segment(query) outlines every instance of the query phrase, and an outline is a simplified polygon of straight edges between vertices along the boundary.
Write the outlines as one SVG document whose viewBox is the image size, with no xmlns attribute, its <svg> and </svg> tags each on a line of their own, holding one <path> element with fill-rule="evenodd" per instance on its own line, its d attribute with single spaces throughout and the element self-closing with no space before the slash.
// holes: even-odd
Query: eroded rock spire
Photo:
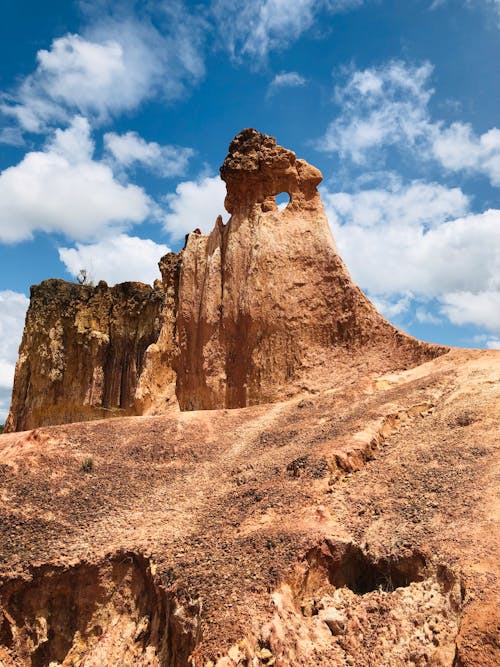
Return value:
<svg viewBox="0 0 500 667">
<path fill-rule="evenodd" d="M 276 144 L 276 139 L 252 129 L 245 129 L 238 134 L 230 144 L 228 153 L 220 170 L 221 178 L 226 182 L 227 190 L 225 205 L 229 213 L 234 213 L 252 204 L 263 204 L 263 211 L 274 209 L 274 197 L 281 192 L 289 193 L 292 207 L 299 207 L 317 195 L 317 187 L 322 180 L 321 172 L 316 168 L 308 164 L 305 160 L 297 159 L 294 152 Z"/>
<path fill-rule="evenodd" d="M 350 277 L 336 249 L 319 192 L 321 171 L 277 144 L 275 138 L 247 128 L 234 137 L 220 171 L 227 188 L 225 206 L 232 215 L 226 226 L 219 217 L 211 234 L 189 233 L 184 250 L 162 259 L 163 305 L 161 315 L 156 308 L 143 308 L 138 322 L 136 309 L 131 313 L 134 335 L 127 339 L 127 305 L 123 311 L 118 356 L 114 344 L 99 348 L 99 355 L 87 354 L 101 334 L 101 326 L 91 312 L 103 310 L 99 288 L 73 286 L 69 292 L 58 287 L 48 308 L 43 299 L 32 299 L 20 354 L 9 425 L 10 430 L 80 418 L 102 416 L 101 406 L 111 415 L 116 407 L 139 414 L 164 412 L 177 403 L 181 410 L 232 408 L 280 400 L 296 393 L 333 385 L 345 377 L 410 367 L 445 352 L 445 348 L 422 343 L 395 329 L 380 315 Z M 44 351 L 54 349 L 52 332 L 57 330 L 59 339 L 72 342 L 61 346 L 56 377 Z M 98 391 L 74 390 L 79 377 L 91 378 Z M 289 194 L 290 202 L 283 211 L 277 208 L 275 198 L 281 191 Z M 127 378 L 125 390 L 110 392 L 100 390 L 101 375 L 105 386 L 121 387 Z M 161 333 L 151 340 L 161 321 Z M 130 391 L 135 387 L 135 401 L 131 402 Z M 105 326 L 115 330 L 114 320 Z M 150 344 L 144 356 L 144 340 Z M 82 326 L 82 307 L 87 324 Z M 39 325 L 47 319 L 51 326 Z"/>
</svg>

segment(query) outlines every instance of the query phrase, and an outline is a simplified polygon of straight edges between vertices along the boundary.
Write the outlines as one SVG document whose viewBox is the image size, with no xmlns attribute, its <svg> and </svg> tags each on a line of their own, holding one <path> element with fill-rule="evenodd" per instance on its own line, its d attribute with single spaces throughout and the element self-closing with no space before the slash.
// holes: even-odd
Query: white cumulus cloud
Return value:
<svg viewBox="0 0 500 667">
<path fill-rule="evenodd" d="M 498 295 L 500 291 L 500 209 L 491 209 L 478 214 L 470 212 L 468 199 L 458 188 L 448 189 L 438 184 L 417 182 L 404 185 L 395 180 L 388 190 L 374 189 L 351 193 L 330 193 L 325 189 L 323 194 L 327 211 L 339 249 L 356 281 L 378 299 L 383 311 L 390 316 L 401 314 L 412 303 L 417 307 L 416 320 L 430 322 L 430 316 L 437 322 L 437 318 L 422 305 L 436 298 L 443 314 L 456 324 L 474 324 L 496 332 L 499 322 Z"/>
<path fill-rule="evenodd" d="M 212 13 L 215 19 L 220 37 L 233 58 L 240 60 L 247 58 L 256 63 L 265 60 L 271 51 L 283 49 L 296 40 L 313 25 L 320 11 L 338 12 L 359 6 L 363 0 L 293 0 L 254 0 L 250 2 L 243 0 L 212 0 Z"/>
<path fill-rule="evenodd" d="M 363 190 L 353 193 L 342 192 L 330 193 L 326 188 L 322 188 L 326 204 L 329 209 L 333 219 L 341 224 L 355 225 L 361 227 L 403 227 L 420 228 L 426 226 L 435 226 L 451 218 L 459 216 L 468 211 L 469 199 L 460 188 L 448 188 L 437 183 L 414 181 L 404 186 L 396 177 L 385 189 L 379 188 Z"/>
<path fill-rule="evenodd" d="M 0 111 L 13 119 L 25 130 L 32 132 L 44 132 L 48 126 L 68 121 L 74 114 L 79 113 L 101 124 L 122 113 L 135 109 L 145 100 L 158 97 L 171 101 L 183 95 L 188 87 L 198 82 L 204 76 L 204 63 L 201 45 L 204 38 L 204 23 L 194 14 L 190 13 L 177 2 L 161 12 L 164 19 L 161 29 L 157 28 L 145 10 L 140 17 L 112 11 L 99 15 L 78 34 L 69 33 L 54 39 L 49 48 L 38 51 L 36 69 L 21 82 L 17 88 L 0 98 Z"/>
<path fill-rule="evenodd" d="M 358 164 L 365 164 L 374 158 L 380 159 L 381 150 L 394 146 L 403 151 L 411 151 L 412 159 L 437 161 L 447 170 L 482 174 L 488 177 L 493 185 L 500 185 L 500 129 L 495 127 L 480 135 L 476 134 L 470 124 L 459 122 L 448 125 L 442 120 L 433 120 L 429 110 L 429 102 L 433 94 L 430 83 L 433 67 L 428 63 L 417 66 L 400 61 L 391 61 L 384 66 L 351 71 L 345 84 L 335 88 L 335 98 L 341 112 L 329 125 L 324 136 L 318 143 L 318 149 L 328 152 L 338 152 L 341 158 L 347 158 Z"/>
<path fill-rule="evenodd" d="M 8 290 L 0 291 L 0 306 L 2 314 L 0 321 L 0 423 L 4 423 L 9 409 L 15 366 L 18 354 L 18 350 L 21 340 L 26 311 L 30 300 L 23 294 Z"/>
<path fill-rule="evenodd" d="M 21 84 L 14 98 L 15 103 L 11 105 L 3 104 L 2 112 L 15 116 L 24 129 L 34 132 L 43 131 L 47 122 L 59 122 L 65 120 L 71 112 L 77 111 L 88 116 L 95 116 L 98 121 L 106 120 L 113 112 L 134 108 L 145 93 L 142 89 L 141 77 L 137 79 L 127 66 L 124 48 L 119 42 L 110 39 L 100 43 L 85 39 L 77 34 L 69 34 L 54 40 L 49 50 L 40 50 L 37 55 L 37 67 L 34 73 L 26 78 Z"/>
<path fill-rule="evenodd" d="M 164 219 L 164 227 L 174 241 L 182 238 L 185 234 L 198 228 L 204 233 L 210 232 L 213 228 L 218 215 L 222 215 L 225 222 L 229 217 L 224 207 L 224 201 L 226 193 L 226 185 L 217 175 L 216 177 L 203 177 L 197 180 L 181 182 L 177 187 L 175 192 L 166 197 L 168 211 Z"/>
<path fill-rule="evenodd" d="M 479 136 L 475 134 L 470 124 L 457 122 L 446 128 L 436 131 L 436 135 L 432 145 L 432 151 L 435 158 L 447 169 L 453 171 L 465 170 L 466 171 L 483 173 L 489 177 L 493 185 L 500 186 L 500 129 L 494 128 Z"/>
<path fill-rule="evenodd" d="M 124 168 L 129 168 L 139 164 L 160 176 L 167 177 L 180 176 L 185 173 L 190 159 L 195 153 L 192 148 L 167 145 L 161 145 L 156 142 L 148 142 L 135 132 L 130 131 L 120 135 L 113 132 L 107 133 L 103 136 L 105 149 L 112 157 L 113 161 Z"/>
<path fill-rule="evenodd" d="M 469 291 L 461 291 L 453 292 L 443 295 L 442 300 L 442 311 L 454 324 L 473 324 L 484 327 L 489 330 L 500 334 L 500 286 L 497 290 L 488 290 L 476 293 Z M 493 344 L 489 347 L 495 347 Z"/>
<path fill-rule="evenodd" d="M 56 131 L 43 150 L 27 153 L 19 164 L 8 168 L 0 173 L 0 242 L 15 242 L 31 238 L 36 231 L 64 233 L 68 238 L 82 240 L 91 239 L 110 228 L 120 229 L 134 223 L 140 223 L 149 215 L 151 202 L 143 190 L 137 186 L 118 182 L 109 166 L 93 159 L 94 144 L 91 138 L 88 121 L 82 117 L 76 117 L 68 129 Z"/>
<path fill-rule="evenodd" d="M 399 61 L 393 61 L 382 67 L 352 71 L 344 86 L 337 86 L 335 90 L 335 98 L 341 109 L 341 113 L 329 126 L 319 147 L 326 151 L 338 151 L 342 157 L 348 157 L 359 163 L 363 163 L 370 152 L 383 146 L 405 143 L 412 146 L 430 131 L 426 108 L 432 92 L 427 87 L 432 68 L 428 63 L 418 66 L 409 66 Z"/>
<path fill-rule="evenodd" d="M 86 269 L 91 280 L 96 283 L 100 280 L 104 280 L 110 284 L 129 281 L 137 281 L 151 284 L 161 277 L 157 266 L 159 259 L 169 251 L 168 246 L 157 243 L 149 239 L 143 239 L 119 233 L 92 244 L 85 244 L 77 243 L 75 248 L 59 248 L 59 256 L 69 273 L 76 277 L 82 269 Z"/>
</svg>

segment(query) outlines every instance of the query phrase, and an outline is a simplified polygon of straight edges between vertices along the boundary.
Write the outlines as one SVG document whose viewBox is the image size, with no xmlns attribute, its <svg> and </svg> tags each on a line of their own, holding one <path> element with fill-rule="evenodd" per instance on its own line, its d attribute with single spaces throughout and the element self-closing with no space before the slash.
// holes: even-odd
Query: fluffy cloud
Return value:
<svg viewBox="0 0 500 667">
<path fill-rule="evenodd" d="M 494 128 L 480 136 L 476 136 L 470 124 L 456 122 L 449 127 L 435 132 L 436 136 L 432 143 L 432 151 L 434 156 L 447 169 L 453 171 L 465 170 L 466 171 L 483 173 L 489 177 L 493 185 L 500 186 L 500 129 Z"/>
<path fill-rule="evenodd" d="M 224 200 L 226 192 L 225 185 L 221 179 L 217 177 L 203 177 L 196 181 L 184 181 L 177 186 L 175 194 L 168 195 L 166 201 L 169 211 L 166 215 L 164 221 L 165 230 L 171 235 L 172 240 L 179 240 L 187 233 L 198 227 L 202 232 L 206 233 L 211 231 L 218 215 L 222 215 L 224 220 L 229 219 L 224 207 Z"/>
<path fill-rule="evenodd" d="M 2 314 L 0 321 L 0 423 L 4 422 L 8 412 L 16 362 L 24 324 L 25 315 L 29 302 L 25 295 L 9 290 L 0 292 L 0 306 Z"/>
<path fill-rule="evenodd" d="M 277 92 L 280 89 L 290 87 L 301 87 L 305 85 L 306 79 L 302 76 L 296 72 L 283 72 L 276 75 L 270 83 L 268 87 L 268 95 L 270 96 Z"/>
<path fill-rule="evenodd" d="M 189 85 L 196 83 L 204 74 L 204 65 L 201 50 L 204 23 L 174 2 L 163 14 L 168 14 L 159 31 L 144 11 L 140 20 L 131 15 L 105 13 L 88 25 L 83 34 L 67 34 L 54 40 L 49 49 L 41 49 L 37 55 L 37 68 L 8 96 L 4 96 L 0 111 L 14 118 L 25 131 L 43 132 L 49 124 L 66 122 L 75 112 L 87 116 L 97 123 L 103 123 L 122 112 L 133 110 L 144 100 L 158 96 L 171 100 L 180 97 Z"/>
<path fill-rule="evenodd" d="M 265 60 L 270 51 L 282 49 L 300 37 L 301 34 L 311 27 L 320 10 L 341 11 L 361 5 L 362 0 L 295 0 L 291 3 L 287 0 L 255 0 L 250 3 L 245 0 L 212 0 L 212 13 L 215 19 L 221 39 L 233 58 L 237 60 L 247 58 L 257 61 Z"/>
<path fill-rule="evenodd" d="M 2 110 L 12 113 L 23 127 L 30 131 L 39 131 L 42 123 L 50 119 L 59 121 L 65 117 L 65 113 L 61 108 L 70 108 L 87 115 L 94 115 L 102 119 L 118 107 L 130 108 L 133 101 L 133 84 L 129 78 L 124 60 L 124 51 L 119 43 L 111 40 L 103 43 L 90 42 L 75 34 L 70 34 L 54 40 L 50 50 L 40 50 L 37 55 L 38 64 L 35 73 L 25 79 L 21 85 L 18 94 L 19 104 Z M 117 95 L 110 95 L 111 86 L 116 86 Z"/>
<path fill-rule="evenodd" d="M 498 290 L 489 290 L 477 293 L 466 291 L 458 291 L 443 295 L 442 300 L 442 312 L 454 323 L 459 325 L 466 324 L 473 324 L 485 327 L 489 330 L 500 333 L 500 285 Z M 488 346 L 496 349 L 495 345 Z M 488 341 L 489 344 L 495 341 Z"/>
<path fill-rule="evenodd" d="M 438 225 L 448 219 L 459 216 L 468 211 L 469 199 L 459 188 L 447 188 L 439 184 L 415 181 L 405 186 L 396 178 L 388 185 L 387 189 L 370 189 L 352 193 L 330 193 L 324 189 L 325 202 L 331 214 L 333 222 L 343 225 L 354 225 L 358 227 L 378 227 L 409 227 L 415 229 Z"/>
<path fill-rule="evenodd" d="M 27 153 L 19 164 L 8 168 L 0 173 L 0 242 L 15 242 L 31 238 L 36 231 L 63 233 L 69 238 L 81 240 L 90 239 L 110 228 L 122 228 L 132 223 L 140 223 L 148 216 L 152 204 L 142 189 L 132 184 L 123 185 L 116 180 L 110 166 L 92 159 L 94 147 L 90 134 L 88 120 L 77 116 L 68 129 L 56 131 L 44 150 Z"/>
<path fill-rule="evenodd" d="M 494 128 L 478 136 L 469 124 L 457 122 L 449 126 L 441 121 L 434 121 L 431 117 L 428 106 L 433 93 L 429 83 L 433 67 L 428 63 L 416 67 L 400 61 L 392 61 L 382 67 L 350 72 L 345 85 L 335 87 L 335 99 L 341 110 L 337 118 L 329 125 L 323 138 L 318 144 L 319 149 L 329 152 L 338 152 L 342 158 L 348 158 L 359 164 L 364 164 L 375 156 L 380 157 L 380 150 L 392 146 L 404 150 L 411 150 L 412 156 L 424 160 L 437 160 L 446 170 L 475 172 L 485 174 L 495 186 L 500 184 L 500 129 Z"/>
<path fill-rule="evenodd" d="M 437 318 L 421 304 L 437 298 L 442 313 L 456 324 L 472 323 L 495 331 L 500 326 L 498 300 L 500 288 L 500 210 L 494 209 L 475 214 L 468 211 L 468 200 L 459 189 L 448 189 L 436 184 L 417 182 L 404 186 L 396 181 L 388 190 L 373 189 L 354 193 L 324 193 L 326 207 L 339 249 L 356 281 L 380 301 L 381 309 L 390 317 L 407 311 L 410 304 L 419 305 L 417 320 L 430 322 L 429 317 Z"/>
<path fill-rule="evenodd" d="M 151 240 L 128 236 L 124 234 L 119 234 L 88 245 L 77 243 L 75 248 L 59 248 L 59 256 L 69 273 L 76 277 L 82 268 L 86 269 L 91 280 L 95 281 L 104 280 L 110 284 L 128 281 L 138 281 L 152 284 L 160 275 L 157 266 L 159 259 L 170 250 L 166 245 L 158 244 Z"/>
<path fill-rule="evenodd" d="M 335 98 L 341 109 L 341 114 L 330 124 L 320 147 L 327 151 L 338 151 L 342 157 L 349 157 L 357 163 L 365 162 L 368 153 L 374 149 L 403 142 L 412 145 L 429 131 L 426 109 L 431 93 L 426 87 L 433 68 L 427 63 L 419 67 L 408 66 L 404 63 L 395 61 L 382 68 L 351 72 L 345 86 L 337 86 L 335 90 Z"/>
<path fill-rule="evenodd" d="M 113 161 L 123 168 L 128 168 L 139 164 L 161 176 L 166 177 L 180 176 L 185 173 L 188 163 L 194 152 L 191 148 L 166 145 L 161 145 L 156 142 L 147 142 L 135 132 L 128 132 L 121 135 L 112 132 L 104 134 L 104 143 L 105 149 L 112 157 Z"/>
</svg>

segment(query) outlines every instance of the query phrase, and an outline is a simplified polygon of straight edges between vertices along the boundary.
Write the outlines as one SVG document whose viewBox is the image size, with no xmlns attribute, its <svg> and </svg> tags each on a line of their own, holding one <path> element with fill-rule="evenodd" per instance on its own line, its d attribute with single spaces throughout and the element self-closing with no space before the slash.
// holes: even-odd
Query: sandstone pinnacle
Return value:
<svg viewBox="0 0 500 667">
<path fill-rule="evenodd" d="M 389 325 L 352 280 L 338 253 L 318 190 L 322 173 L 269 136 L 247 128 L 234 137 L 220 171 L 227 188 L 226 207 L 231 216 L 226 226 L 219 216 L 210 235 L 196 229 L 187 236 L 184 249 L 161 259 L 162 285 L 108 288 L 102 281 L 95 288 L 51 280 L 34 287 L 16 371 L 14 393 L 6 430 L 17 430 L 40 425 L 129 414 L 162 414 L 174 408 L 188 410 L 241 407 L 283 400 L 305 389 L 316 390 L 325 384 L 363 373 L 406 368 L 443 353 L 447 349 L 418 341 Z M 285 191 L 291 200 L 284 210 L 277 209 L 276 196 Z"/>
</svg>

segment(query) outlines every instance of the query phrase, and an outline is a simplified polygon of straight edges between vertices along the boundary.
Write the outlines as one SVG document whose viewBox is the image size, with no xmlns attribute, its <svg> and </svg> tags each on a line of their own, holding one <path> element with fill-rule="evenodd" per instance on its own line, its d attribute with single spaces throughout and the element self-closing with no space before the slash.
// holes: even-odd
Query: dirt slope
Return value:
<svg viewBox="0 0 500 667">
<path fill-rule="evenodd" d="M 179 413 L 168 417 L 137 417 L 45 428 L 0 436 L 1 511 L 0 665 L 96 665 L 353 665 L 360 667 L 427 665 L 487 667 L 500 664 L 498 637 L 499 580 L 498 427 L 500 420 L 500 352 L 454 350 L 413 369 L 388 375 L 361 374 L 330 384 L 330 388 L 279 403 L 242 409 Z"/>
</svg>

